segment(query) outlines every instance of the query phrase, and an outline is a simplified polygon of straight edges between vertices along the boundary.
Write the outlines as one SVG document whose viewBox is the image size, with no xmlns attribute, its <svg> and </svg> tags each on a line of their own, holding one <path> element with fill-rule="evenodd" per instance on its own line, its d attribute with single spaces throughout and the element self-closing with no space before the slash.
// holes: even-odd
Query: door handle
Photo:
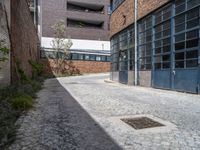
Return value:
<svg viewBox="0 0 200 150">
<path fill-rule="evenodd" d="M 176 71 L 174 70 L 173 69 L 173 74 L 176 75 Z"/>
</svg>

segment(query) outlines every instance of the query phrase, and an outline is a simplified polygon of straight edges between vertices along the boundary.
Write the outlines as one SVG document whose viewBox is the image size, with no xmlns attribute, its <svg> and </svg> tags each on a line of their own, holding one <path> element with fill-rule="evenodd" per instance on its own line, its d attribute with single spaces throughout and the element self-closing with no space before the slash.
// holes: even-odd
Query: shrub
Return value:
<svg viewBox="0 0 200 150">
<path fill-rule="evenodd" d="M 0 149 L 3 149 L 8 145 L 14 141 L 16 134 L 16 129 L 19 127 L 15 125 L 15 123 L 20 114 L 20 112 L 14 109 L 13 108 L 9 101 L 7 99 L 3 99 L 5 100 L 0 101 L 0 136 Z"/>
<path fill-rule="evenodd" d="M 31 65 L 33 72 L 32 77 L 35 78 L 42 75 L 44 68 L 43 64 L 30 60 L 29 61 L 30 66 Z"/>
<path fill-rule="evenodd" d="M 35 93 L 36 92 L 37 92 L 41 90 L 42 88 L 41 82 L 34 80 L 33 79 L 30 83 Z"/>
<path fill-rule="evenodd" d="M 33 104 L 33 98 L 30 96 L 26 94 L 25 94 L 18 96 L 13 99 L 12 100 L 12 104 L 13 108 L 15 108 L 17 110 L 23 110 L 21 111 L 26 110 L 32 108 Z"/>
</svg>

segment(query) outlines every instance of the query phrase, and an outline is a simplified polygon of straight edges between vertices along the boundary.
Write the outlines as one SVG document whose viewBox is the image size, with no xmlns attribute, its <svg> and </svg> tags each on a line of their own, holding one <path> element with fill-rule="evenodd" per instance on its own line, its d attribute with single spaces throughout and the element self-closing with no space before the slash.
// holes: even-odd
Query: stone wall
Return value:
<svg viewBox="0 0 200 150">
<path fill-rule="evenodd" d="M 2 40 L 4 41 L 3 46 L 8 47 L 6 48 L 10 49 L 10 45 L 9 32 L 8 24 L 9 22 L 9 16 L 7 16 L 6 9 L 7 4 L 9 4 L 9 2 L 8 1 L 0 0 L 0 38 L 1 42 Z M 8 60 L 4 62 L 1 62 L 0 67 L 1 68 L 0 71 L 0 86 L 5 86 L 10 84 L 10 55 L 7 55 Z M 1 52 L 0 55 L 2 55 Z"/>
<path fill-rule="evenodd" d="M 105 62 L 89 61 L 72 61 L 72 66 L 82 74 L 85 73 L 97 73 L 110 72 L 110 62 Z M 40 61 L 43 65 L 44 63 L 45 70 L 45 74 L 52 75 L 52 66 L 54 66 L 54 60 L 41 59 Z"/>
<path fill-rule="evenodd" d="M 27 76 L 31 77 L 32 73 L 32 69 L 28 61 L 30 60 L 37 61 L 39 57 L 38 52 L 39 52 L 38 47 L 38 42 L 39 42 L 35 26 L 34 25 L 28 5 L 27 1 L 25 0 L 11 0 L 11 35 L 12 49 L 11 53 L 12 63 L 12 81 L 14 81 L 18 80 L 17 76 L 16 75 L 16 61 L 20 62 L 20 66 L 22 70 L 26 73 Z"/>
<path fill-rule="evenodd" d="M 111 37 L 115 34 L 124 29 L 133 23 L 134 23 L 134 4 L 134 0 L 125 0 L 112 14 L 110 20 L 110 37 Z M 138 19 L 142 18 L 143 17 L 170 1 L 171 0 L 138 0 Z"/>
</svg>

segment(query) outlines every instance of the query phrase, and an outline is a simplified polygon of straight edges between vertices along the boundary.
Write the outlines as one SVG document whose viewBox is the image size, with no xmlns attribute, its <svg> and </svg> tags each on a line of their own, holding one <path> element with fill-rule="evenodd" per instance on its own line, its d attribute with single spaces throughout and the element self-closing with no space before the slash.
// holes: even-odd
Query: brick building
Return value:
<svg viewBox="0 0 200 150">
<path fill-rule="evenodd" d="M 5 85 L 7 85 L 18 80 L 19 78 L 18 73 L 17 75 L 16 63 L 18 62 L 20 66 L 20 67 L 28 77 L 32 77 L 32 69 L 29 63 L 29 60 L 36 61 L 38 61 L 39 55 L 38 46 L 39 40 L 37 35 L 37 31 L 34 25 L 29 8 L 27 0 L 0 0 L 0 40 L 4 40 L 5 42 L 5 46 L 10 49 L 9 60 L 1 64 L 0 63 L 2 69 L 0 71 L 0 86 Z"/>
<path fill-rule="evenodd" d="M 198 0 L 138 0 L 137 9 L 138 7 L 137 16 L 137 29 L 135 34 L 135 12 L 134 0 L 111 0 L 112 8 L 112 12 L 110 20 L 111 40 L 111 79 L 123 83 L 133 85 L 133 84 L 150 87 L 196 93 L 200 93 L 200 13 L 200 1 Z M 137 36 L 137 40 L 135 42 L 135 35 Z M 137 55 L 135 58 L 135 50 Z M 135 48 L 135 43 L 138 46 Z"/>
<path fill-rule="evenodd" d="M 70 38 L 72 41 L 73 45 L 70 50 L 71 55 L 70 57 L 73 61 L 75 66 L 83 73 L 100 72 L 108 72 L 110 69 L 110 52 L 109 29 L 109 0 L 96 0 L 98 1 L 90 0 L 35 0 L 38 6 L 38 11 L 36 20 L 38 25 L 38 33 L 41 41 L 41 45 L 43 49 L 41 52 L 41 57 L 44 62 L 47 55 L 54 60 L 56 58 L 56 54 L 53 50 L 51 44 L 50 44 L 53 39 L 54 35 L 52 28 L 53 25 L 61 20 L 64 21 L 67 30 L 65 39 Z"/>
</svg>

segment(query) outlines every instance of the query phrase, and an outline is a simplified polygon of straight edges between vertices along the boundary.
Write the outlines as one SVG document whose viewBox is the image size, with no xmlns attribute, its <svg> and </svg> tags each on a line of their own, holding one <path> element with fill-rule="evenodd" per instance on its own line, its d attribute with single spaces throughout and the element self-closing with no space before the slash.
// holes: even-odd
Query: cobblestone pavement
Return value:
<svg viewBox="0 0 200 150">
<path fill-rule="evenodd" d="M 45 82 L 45 88 L 39 92 L 37 102 L 34 109 L 30 111 L 27 115 L 20 118 L 18 122 L 21 126 L 18 132 L 17 139 L 14 144 L 9 147 L 10 150 L 106 150 L 104 149 L 116 150 L 121 149 L 109 136 L 90 116 L 71 96 L 60 84 L 56 79 L 50 79 Z"/>
<path fill-rule="evenodd" d="M 39 94 L 38 102 L 34 110 L 30 111 L 27 115 L 19 120 L 22 125 L 19 131 L 18 140 L 9 149 L 58 149 L 69 150 L 73 149 L 90 150 L 96 150 L 100 149 L 109 150 L 109 149 L 116 150 L 120 149 L 133 150 L 200 150 L 200 96 L 196 95 L 175 92 L 148 88 L 136 87 L 123 85 L 116 83 L 107 83 L 103 80 L 109 77 L 107 74 L 101 74 L 97 75 L 93 75 L 65 78 L 60 78 L 58 83 L 55 79 L 45 81 L 45 88 Z M 175 128 L 166 127 L 160 130 L 147 129 L 145 133 L 141 129 L 140 133 L 119 120 L 125 116 L 143 115 L 150 115 L 171 123 L 175 125 Z M 73 99 L 69 94 L 73 95 Z"/>
</svg>

